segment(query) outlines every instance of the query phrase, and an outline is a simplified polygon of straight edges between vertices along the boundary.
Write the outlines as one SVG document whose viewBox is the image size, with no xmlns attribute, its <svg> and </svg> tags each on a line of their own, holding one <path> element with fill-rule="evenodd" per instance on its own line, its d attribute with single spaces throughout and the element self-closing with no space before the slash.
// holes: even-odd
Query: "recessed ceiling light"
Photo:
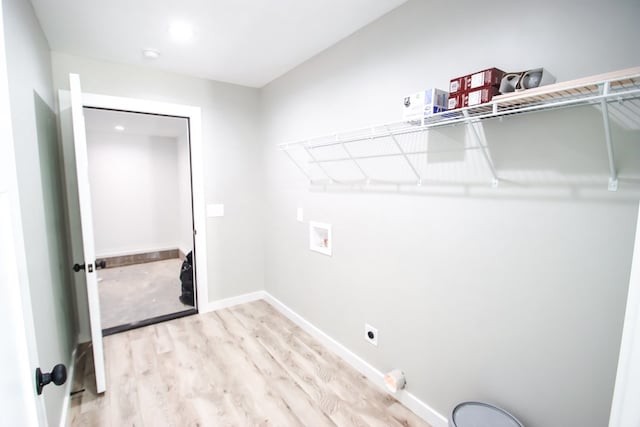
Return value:
<svg viewBox="0 0 640 427">
<path fill-rule="evenodd" d="M 154 49 L 143 49 L 143 51 L 142 52 L 144 57 L 148 59 L 156 59 L 160 56 L 160 52 Z"/>
<path fill-rule="evenodd" d="M 121 125 L 117 125 L 113 128 L 117 131 L 121 132 L 125 130 L 125 127 Z"/>
<path fill-rule="evenodd" d="M 186 22 L 179 21 L 171 24 L 169 28 L 169 32 L 173 40 L 179 42 L 184 42 L 189 40 L 194 36 L 193 28 Z"/>
</svg>

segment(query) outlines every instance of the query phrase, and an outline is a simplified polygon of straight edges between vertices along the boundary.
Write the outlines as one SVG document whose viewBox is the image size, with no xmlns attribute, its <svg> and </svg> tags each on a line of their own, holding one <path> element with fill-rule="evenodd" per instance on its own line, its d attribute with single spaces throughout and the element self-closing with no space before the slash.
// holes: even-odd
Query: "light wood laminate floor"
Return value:
<svg viewBox="0 0 640 427">
<path fill-rule="evenodd" d="M 95 395 L 95 390 L 90 348 L 78 352 L 74 390 L 85 387 L 87 391 L 72 396 L 69 419 L 72 426 L 301 426 L 429 426 L 393 398 L 380 390 L 360 374 L 265 302 L 258 301 L 210 313 L 181 318 L 104 338 L 107 381 L 107 392 L 101 396 Z"/>
</svg>

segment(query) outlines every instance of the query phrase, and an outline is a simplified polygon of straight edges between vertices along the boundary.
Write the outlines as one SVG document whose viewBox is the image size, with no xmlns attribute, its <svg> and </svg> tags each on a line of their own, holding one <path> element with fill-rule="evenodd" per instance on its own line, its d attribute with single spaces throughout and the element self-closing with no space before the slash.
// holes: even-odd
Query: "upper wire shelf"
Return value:
<svg viewBox="0 0 640 427">
<path fill-rule="evenodd" d="M 475 144 L 463 146 L 463 150 L 479 150 L 492 176 L 492 185 L 497 186 L 499 181 L 479 125 L 483 121 L 489 119 L 555 109 L 595 104 L 602 112 L 609 163 L 609 190 L 617 190 L 617 176 L 609 122 L 610 118 L 627 128 L 640 129 L 640 67 L 610 73 L 536 88 L 495 97 L 489 103 L 434 114 L 415 122 L 395 122 L 279 144 L 278 148 L 285 152 L 312 184 L 371 183 L 372 179 L 362 167 L 359 161 L 381 157 L 399 157 L 410 170 L 411 179 L 395 182 L 402 185 L 410 181 L 421 186 L 423 178 L 415 163 L 415 155 L 430 152 L 425 149 L 411 151 L 399 140 L 404 136 L 423 132 L 436 128 L 465 124 L 469 124 Z M 391 142 L 394 150 L 381 153 L 353 153 L 347 148 L 348 144 L 371 142 L 379 139 L 384 139 Z M 348 162 L 358 170 L 357 176 L 349 180 L 338 180 L 322 166 L 332 162 Z M 292 150 L 303 149 L 307 156 L 307 163 L 318 167 L 325 179 L 313 178 L 298 159 L 291 155 Z M 323 149 L 333 148 L 339 148 L 341 154 L 325 157 L 316 155 Z"/>
</svg>

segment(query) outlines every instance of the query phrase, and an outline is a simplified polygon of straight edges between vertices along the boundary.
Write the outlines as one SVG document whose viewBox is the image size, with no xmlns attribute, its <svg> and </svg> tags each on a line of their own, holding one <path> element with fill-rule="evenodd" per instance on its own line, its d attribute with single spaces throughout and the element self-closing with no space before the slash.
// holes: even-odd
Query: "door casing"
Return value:
<svg viewBox="0 0 640 427">
<path fill-rule="evenodd" d="M 137 113 L 145 113 L 187 118 L 189 122 L 189 134 L 191 163 L 192 185 L 195 257 L 196 294 L 198 311 L 203 312 L 208 311 L 208 288 L 206 230 L 206 210 L 204 197 L 203 152 L 201 107 L 131 98 L 88 93 L 83 93 L 83 107 L 116 110 Z"/>
<path fill-rule="evenodd" d="M 208 296 L 207 254 L 206 239 L 206 217 L 204 195 L 202 122 L 200 107 L 130 98 L 82 92 L 82 103 L 84 107 L 173 116 L 188 118 L 189 124 L 193 206 L 196 290 L 197 306 L 200 313 L 211 311 Z M 77 185 L 75 169 L 75 156 L 74 152 L 70 108 L 70 94 L 68 90 L 59 90 L 58 94 L 60 111 L 60 130 L 63 143 L 66 180 L 66 184 L 70 189 Z M 77 192 L 68 190 L 68 198 L 70 218 L 72 250 L 75 262 L 83 263 L 82 239 L 79 231 L 80 219 L 74 212 L 78 210 Z M 88 309 L 80 303 L 78 312 L 79 328 L 79 342 L 90 342 Z M 76 293 L 80 301 L 86 299 L 86 284 L 82 275 L 74 275 Z"/>
</svg>

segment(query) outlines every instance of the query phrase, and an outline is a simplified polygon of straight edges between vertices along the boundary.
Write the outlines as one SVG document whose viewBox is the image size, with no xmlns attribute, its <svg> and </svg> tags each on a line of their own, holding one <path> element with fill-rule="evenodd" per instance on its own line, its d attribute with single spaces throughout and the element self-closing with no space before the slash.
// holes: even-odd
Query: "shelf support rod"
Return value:
<svg viewBox="0 0 640 427">
<path fill-rule="evenodd" d="M 601 100 L 601 108 L 603 120 L 605 139 L 607 149 L 609 166 L 609 174 L 608 191 L 617 191 L 618 185 L 618 179 L 614 156 L 614 151 L 612 141 L 607 100 L 606 96 L 609 94 L 610 88 L 610 82 L 607 81 L 603 84 L 602 91 L 603 98 Z"/>
<path fill-rule="evenodd" d="M 487 148 L 483 145 L 479 134 L 477 130 L 474 125 L 475 123 L 471 121 L 468 122 L 469 127 L 472 131 L 472 136 L 481 152 L 489 169 L 492 176 L 492 187 L 494 188 L 498 187 L 499 181 L 495 168 L 487 152 Z M 465 110 L 463 114 L 469 120 L 469 113 Z"/>
<path fill-rule="evenodd" d="M 341 141 L 341 146 L 347 155 L 350 160 L 351 160 L 362 175 L 364 179 L 365 179 L 367 183 L 370 181 L 370 178 L 362 168 L 356 159 L 356 157 L 355 159 L 347 148 L 345 143 Z M 338 137 L 336 134 L 336 139 L 338 139 Z"/>
<path fill-rule="evenodd" d="M 332 183 L 337 181 L 335 180 L 330 176 L 322 165 L 323 164 L 318 163 L 318 161 L 309 148 L 305 145 L 304 148 L 307 153 L 313 161 L 315 163 L 316 163 L 321 170 L 324 174 Z"/>
<path fill-rule="evenodd" d="M 295 165 L 305 176 L 309 181 L 310 183 L 314 183 L 310 176 L 295 159 L 289 152 L 288 149 L 285 149 L 284 152 Z"/>
<path fill-rule="evenodd" d="M 420 186 L 422 185 L 422 179 L 420 175 L 401 146 L 397 140 L 396 136 L 391 132 L 388 126 L 385 126 L 390 137 L 398 149 L 413 173 L 417 179 L 417 185 Z"/>
</svg>

